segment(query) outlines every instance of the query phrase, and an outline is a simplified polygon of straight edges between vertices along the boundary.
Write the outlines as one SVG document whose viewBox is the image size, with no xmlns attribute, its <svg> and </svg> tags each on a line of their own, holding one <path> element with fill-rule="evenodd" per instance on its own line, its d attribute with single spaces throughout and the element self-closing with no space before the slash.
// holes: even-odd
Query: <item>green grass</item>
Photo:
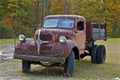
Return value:
<svg viewBox="0 0 120 80">
<path fill-rule="evenodd" d="M 107 41 L 111 41 L 120 42 L 120 38 L 108 38 Z"/>
<path fill-rule="evenodd" d="M 14 39 L 0 39 L 0 44 L 13 44 L 14 43 Z M 18 42 L 18 39 L 16 39 L 16 42 Z"/>
<path fill-rule="evenodd" d="M 8 43 L 9 44 L 14 42 L 14 40 L 12 39 L 0 39 L 0 44 L 4 44 Z"/>
</svg>

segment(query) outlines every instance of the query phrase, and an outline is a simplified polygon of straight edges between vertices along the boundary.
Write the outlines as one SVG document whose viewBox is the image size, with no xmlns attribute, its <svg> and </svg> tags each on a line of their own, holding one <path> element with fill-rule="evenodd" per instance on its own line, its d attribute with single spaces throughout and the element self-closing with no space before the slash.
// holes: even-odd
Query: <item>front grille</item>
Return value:
<svg viewBox="0 0 120 80">
<path fill-rule="evenodd" d="M 52 46 L 44 46 L 42 44 L 40 50 L 43 51 L 51 51 L 52 50 Z"/>
<path fill-rule="evenodd" d="M 44 41 L 52 41 L 52 35 L 40 35 L 40 39 Z"/>
</svg>

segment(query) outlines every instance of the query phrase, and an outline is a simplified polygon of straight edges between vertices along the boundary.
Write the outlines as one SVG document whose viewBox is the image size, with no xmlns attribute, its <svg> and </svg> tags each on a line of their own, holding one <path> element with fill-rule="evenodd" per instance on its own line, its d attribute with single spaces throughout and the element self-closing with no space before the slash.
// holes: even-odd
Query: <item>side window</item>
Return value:
<svg viewBox="0 0 120 80">
<path fill-rule="evenodd" d="M 84 22 L 83 21 L 79 21 L 77 24 L 77 30 L 84 30 Z"/>
</svg>

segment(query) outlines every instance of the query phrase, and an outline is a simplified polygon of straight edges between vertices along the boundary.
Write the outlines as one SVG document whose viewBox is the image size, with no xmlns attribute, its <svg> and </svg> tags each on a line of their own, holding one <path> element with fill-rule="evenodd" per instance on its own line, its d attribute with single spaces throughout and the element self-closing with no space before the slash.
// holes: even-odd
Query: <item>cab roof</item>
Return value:
<svg viewBox="0 0 120 80">
<path fill-rule="evenodd" d="M 47 16 L 43 19 L 54 18 L 66 18 L 75 19 L 79 19 L 86 20 L 83 16 L 75 15 L 49 15 Z"/>
</svg>

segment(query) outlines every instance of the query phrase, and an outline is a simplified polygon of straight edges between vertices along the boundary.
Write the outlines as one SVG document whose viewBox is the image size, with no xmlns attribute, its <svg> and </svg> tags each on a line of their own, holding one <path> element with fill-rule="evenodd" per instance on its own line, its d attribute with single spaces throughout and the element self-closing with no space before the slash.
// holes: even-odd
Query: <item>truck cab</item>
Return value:
<svg viewBox="0 0 120 80">
<path fill-rule="evenodd" d="M 105 48 L 106 47 L 102 46 L 102 52 L 101 49 L 97 49 L 100 47 L 96 45 L 94 45 L 94 42 L 98 39 L 102 39 L 106 39 L 106 35 L 105 24 L 99 24 L 100 25 L 98 29 L 98 24 L 96 24 L 88 23 L 84 17 L 83 16 L 75 15 L 50 15 L 45 17 L 42 26 L 42 28 L 35 31 L 34 38 L 26 38 L 24 34 L 19 35 L 19 39 L 20 41 L 17 45 L 15 49 L 14 59 L 21 59 L 22 61 L 22 68 L 23 72 L 30 72 L 30 65 L 33 64 L 39 64 L 45 66 L 63 66 L 65 75 L 70 76 L 72 76 L 74 71 L 74 59 L 76 59 L 78 60 L 88 55 L 92 57 L 91 58 L 92 63 L 103 63 L 105 60 L 106 55 Z M 94 34 L 96 34 L 97 30 L 100 30 L 98 34 L 102 34 L 101 38 L 97 35 L 97 38 L 96 38 Z M 97 55 L 97 51 L 100 51 L 99 56 Z M 92 33 L 92 31 L 94 27 L 94 31 Z M 90 36 L 92 37 L 87 37 Z M 100 59 L 99 57 L 100 55 Z M 89 31 L 86 31 L 87 30 Z"/>
</svg>

